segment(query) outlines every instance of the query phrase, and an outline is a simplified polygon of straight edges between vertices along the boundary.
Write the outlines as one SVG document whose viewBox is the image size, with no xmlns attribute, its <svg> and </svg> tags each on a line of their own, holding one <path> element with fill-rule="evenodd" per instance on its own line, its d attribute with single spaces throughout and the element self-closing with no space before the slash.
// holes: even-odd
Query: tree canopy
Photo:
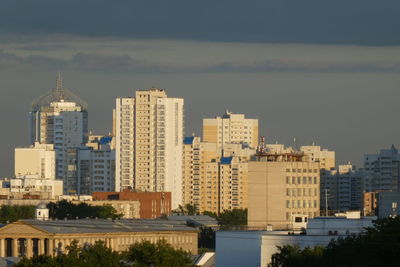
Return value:
<svg viewBox="0 0 400 267">
<path fill-rule="evenodd" d="M 67 218 L 67 219 L 93 218 L 100 218 L 105 219 L 109 218 L 114 219 L 121 218 L 124 214 L 118 214 L 117 212 L 111 205 L 95 206 L 88 205 L 87 203 L 82 202 L 77 204 L 64 200 L 58 202 L 54 203 L 52 202 L 48 204 L 49 212 L 49 216 L 52 218 L 63 219 Z"/>
<path fill-rule="evenodd" d="M 18 220 L 23 219 L 33 219 L 35 215 L 35 206 L 31 205 L 1 205 L 0 210 L 0 222 L 3 223 L 11 223 Z"/>
<path fill-rule="evenodd" d="M 246 226 L 247 224 L 247 209 L 233 209 L 231 210 L 226 210 L 221 213 L 217 216 L 217 220 L 220 226 Z"/>
<path fill-rule="evenodd" d="M 175 249 L 164 240 L 154 243 L 147 241 L 143 241 L 132 245 L 127 252 L 116 252 L 106 247 L 103 241 L 98 241 L 92 245 L 81 247 L 77 241 L 73 241 L 66 249 L 68 253 L 59 255 L 54 257 L 43 255 L 35 256 L 30 259 L 24 258 L 14 266 L 17 267 L 54 267 L 62 266 L 85 267 L 126 267 L 130 266 L 137 267 L 143 267 L 147 266 L 158 267 L 194 267 L 190 254 L 180 249 Z"/>
<path fill-rule="evenodd" d="M 349 266 L 399 266 L 400 244 L 400 217 L 381 219 L 374 222 L 374 226 L 366 229 L 363 233 L 333 240 L 325 247 L 318 247 L 301 249 L 297 246 L 288 246 L 278 247 L 279 252 L 272 256 L 272 260 L 270 267 L 314 266 L 341 266 L 345 267 Z"/>
</svg>

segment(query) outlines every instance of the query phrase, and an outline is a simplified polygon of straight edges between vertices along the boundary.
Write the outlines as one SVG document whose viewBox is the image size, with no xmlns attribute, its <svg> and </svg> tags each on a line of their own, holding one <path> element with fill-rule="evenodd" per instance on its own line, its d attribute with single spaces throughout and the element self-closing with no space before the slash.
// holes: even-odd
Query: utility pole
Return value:
<svg viewBox="0 0 400 267">
<path fill-rule="evenodd" d="M 329 195 L 327 193 L 328 189 L 325 189 L 325 216 L 328 216 L 328 199 L 327 195 Z"/>
</svg>

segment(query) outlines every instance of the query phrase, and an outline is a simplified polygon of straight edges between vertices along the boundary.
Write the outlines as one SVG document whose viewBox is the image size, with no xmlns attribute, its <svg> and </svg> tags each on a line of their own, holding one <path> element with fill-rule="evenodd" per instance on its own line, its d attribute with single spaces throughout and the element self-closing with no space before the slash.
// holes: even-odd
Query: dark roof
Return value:
<svg viewBox="0 0 400 267">
<path fill-rule="evenodd" d="M 214 226 L 218 225 L 218 221 L 214 218 L 206 215 L 192 215 L 194 216 L 188 215 L 172 215 L 174 216 L 169 216 L 167 217 L 169 221 L 179 221 L 191 224 L 197 227 L 202 226 Z"/>
<path fill-rule="evenodd" d="M 176 231 L 195 231 L 195 229 L 184 225 L 177 221 L 173 222 L 167 220 L 137 219 L 107 220 L 109 219 L 92 219 L 70 220 L 51 220 L 47 221 L 28 219 L 30 220 L 21 220 L 21 221 L 47 232 L 56 234 L 57 233 L 97 233 L 102 232 L 106 233 L 113 232 L 143 232 Z"/>
</svg>

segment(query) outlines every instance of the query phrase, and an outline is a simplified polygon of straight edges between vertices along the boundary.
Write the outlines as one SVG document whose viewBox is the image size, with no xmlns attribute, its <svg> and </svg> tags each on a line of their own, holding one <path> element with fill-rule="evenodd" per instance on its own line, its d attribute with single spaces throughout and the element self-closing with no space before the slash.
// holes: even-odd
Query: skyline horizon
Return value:
<svg viewBox="0 0 400 267">
<path fill-rule="evenodd" d="M 343 156 L 337 158 L 337 152 L 334 147 L 321 144 L 318 140 L 314 140 L 307 142 L 301 141 L 295 134 L 287 140 L 284 136 L 280 141 L 278 136 L 275 140 L 267 135 L 259 131 L 259 137 L 265 136 L 267 141 L 266 144 L 284 144 L 282 145 L 293 147 L 294 149 L 298 149 L 302 146 L 312 145 L 312 143 L 319 146 L 323 149 L 327 149 L 336 152 L 336 166 L 349 163 L 350 162 L 358 168 L 363 168 L 363 156 L 369 154 L 379 153 L 380 149 L 388 149 L 394 144 L 396 148 L 395 141 L 385 147 L 381 147 L 378 152 L 377 150 L 373 153 L 369 153 L 365 151 L 359 151 L 364 154 L 359 158 L 359 163 L 356 161 L 348 159 L 343 160 Z M 88 109 L 89 115 L 89 131 L 93 131 L 92 132 L 97 135 L 101 131 L 104 135 L 112 133 L 112 125 L 112 121 L 106 124 L 111 126 L 111 127 L 104 126 L 105 124 L 100 127 L 104 131 L 94 130 L 90 125 L 90 105 Z M 223 116 L 225 110 L 229 110 L 234 113 L 239 114 L 244 114 L 248 118 L 256 118 L 260 120 L 259 116 L 252 116 L 245 113 L 236 112 L 234 106 L 221 111 L 219 114 L 215 114 L 211 116 L 203 114 L 201 118 L 213 118 L 219 116 Z M 196 132 L 192 131 L 197 136 L 202 137 L 202 132 L 201 128 L 202 122 L 199 122 L 195 128 L 200 129 Z M 7 167 L 12 171 L 8 174 L 4 174 L 3 167 L 0 171 L 3 171 L 2 177 L 13 176 L 13 166 L 12 164 Z M 142 89 L 133 89 L 133 93 L 132 96 L 122 96 L 125 97 L 134 97 L 135 91 L 140 90 L 149 90 L 141 88 Z M 190 131 L 187 132 L 185 131 L 184 136 L 191 136 Z M 169 97 L 171 97 L 168 93 L 168 89 L 160 88 L 158 89 L 164 89 Z M 55 86 L 47 92 L 55 89 L 57 87 Z M 70 90 L 77 95 L 74 89 Z M 24 145 L 20 145 L 15 147 L 24 147 Z M 108 112 L 112 114 L 112 110 Z M 188 114 L 187 110 L 184 114 Z M 173 97 L 180 97 L 174 95 Z M 155 88 L 154 86 L 149 88 Z M 69 90 L 67 86 L 65 88 Z M 185 116 L 186 119 L 189 116 Z M 193 129 L 193 125 L 190 127 Z M 188 128 L 185 126 L 185 130 Z M 32 100 L 33 102 L 36 98 Z M 99 129 L 98 124 L 97 127 Z"/>
</svg>

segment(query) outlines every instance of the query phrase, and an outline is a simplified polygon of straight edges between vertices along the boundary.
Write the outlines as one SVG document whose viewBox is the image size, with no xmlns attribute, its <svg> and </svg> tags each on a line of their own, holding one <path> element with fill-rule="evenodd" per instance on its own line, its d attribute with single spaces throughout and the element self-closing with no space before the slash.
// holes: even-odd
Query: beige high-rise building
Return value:
<svg viewBox="0 0 400 267">
<path fill-rule="evenodd" d="M 221 117 L 211 118 L 207 118 L 203 119 L 203 141 L 206 142 L 217 143 L 218 148 L 223 148 L 225 144 L 230 143 L 243 143 L 247 144 L 252 148 L 256 148 L 258 144 L 258 119 L 247 119 L 244 114 L 235 114 L 228 111 Z"/>
<path fill-rule="evenodd" d="M 236 208 L 247 208 L 247 174 L 248 176 L 247 162 L 251 155 L 256 151 L 248 148 L 243 148 L 242 144 L 225 144 L 225 150 L 218 148 L 216 143 L 202 142 L 199 137 L 188 137 L 184 140 L 183 185 L 183 196 L 184 204 L 190 204 L 196 206 L 200 212 L 209 211 L 219 213 L 225 210 L 230 210 Z"/>
<path fill-rule="evenodd" d="M 292 229 L 293 223 L 293 218 L 300 215 L 311 218 L 319 215 L 320 205 L 320 163 L 306 160 L 303 153 L 299 152 L 280 154 L 266 152 L 249 162 L 248 195 L 248 225 L 251 227 L 266 227 L 270 225 L 275 229 Z"/>
<path fill-rule="evenodd" d="M 330 151 L 326 149 L 321 149 L 321 147 L 319 146 L 312 145 L 310 146 L 301 146 L 300 149 L 308 158 L 309 160 L 320 163 L 320 168 L 322 169 L 329 170 L 333 168 L 335 168 L 336 164 L 335 163 L 335 151 Z"/>
<path fill-rule="evenodd" d="M 165 191 L 172 193 L 172 209 L 177 208 L 182 202 L 182 157 L 183 121 L 183 111 L 184 101 L 180 98 L 167 98 L 166 92 L 161 89 L 152 88 L 149 90 L 140 90 L 136 91 L 135 98 L 117 98 L 114 119 L 116 143 L 116 190 L 121 191 L 124 189 L 134 189 L 140 191 L 158 192 Z"/>
</svg>

